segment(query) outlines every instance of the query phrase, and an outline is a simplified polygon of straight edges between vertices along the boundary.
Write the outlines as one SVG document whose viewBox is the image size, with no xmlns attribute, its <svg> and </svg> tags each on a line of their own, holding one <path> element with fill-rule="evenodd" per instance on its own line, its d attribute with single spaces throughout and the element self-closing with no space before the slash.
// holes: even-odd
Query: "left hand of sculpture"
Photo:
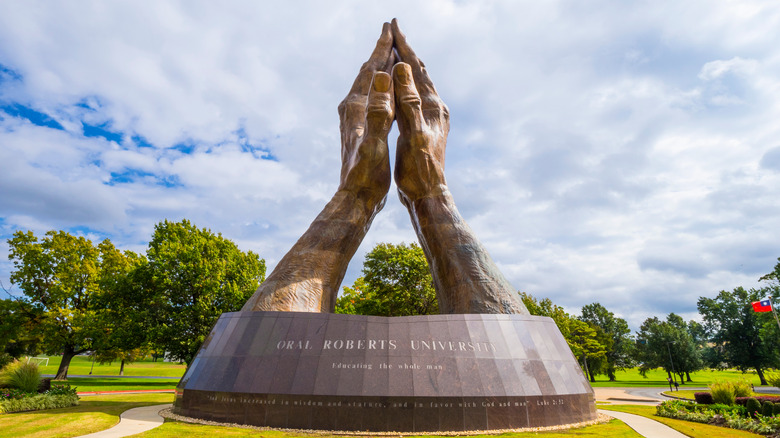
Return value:
<svg viewBox="0 0 780 438">
<path fill-rule="evenodd" d="M 362 67 L 348 94 L 338 107 L 340 123 L 342 150 L 342 165 L 339 190 L 351 192 L 365 204 L 367 213 L 373 217 L 382 208 L 391 181 L 387 138 L 395 115 L 392 79 L 388 73 L 393 64 L 392 39 L 388 23 L 384 23 L 382 36 L 370 58 Z"/>
<path fill-rule="evenodd" d="M 383 207 L 391 180 L 387 139 L 395 115 L 394 110 L 393 83 L 388 72 L 394 62 L 392 33 L 389 23 L 385 23 L 380 37 L 370 58 L 362 67 L 349 93 L 339 106 L 342 165 L 338 190 L 319 215 L 248 301 L 241 310 L 264 310 L 318 312 L 333 312 L 340 285 L 350 260 L 362 241 L 374 217 Z"/>
</svg>

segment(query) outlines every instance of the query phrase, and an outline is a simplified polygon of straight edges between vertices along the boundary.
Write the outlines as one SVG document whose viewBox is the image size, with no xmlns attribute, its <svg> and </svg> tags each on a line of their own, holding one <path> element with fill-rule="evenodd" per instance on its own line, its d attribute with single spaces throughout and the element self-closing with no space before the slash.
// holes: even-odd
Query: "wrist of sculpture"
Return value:
<svg viewBox="0 0 780 438">
<path fill-rule="evenodd" d="M 440 195 L 418 199 L 408 205 L 413 224 L 430 265 L 436 289 L 441 313 L 494 313 L 529 314 L 514 289 L 499 271 L 487 251 L 458 212 L 451 194 L 444 186 Z"/>
<path fill-rule="evenodd" d="M 241 310 L 252 311 L 266 310 L 312 312 L 333 312 L 337 294 L 350 260 L 359 246 L 368 229 L 375 214 L 381 209 L 381 205 L 368 205 L 358 194 L 345 190 L 339 190 L 301 237 L 282 259 L 274 270 Z"/>
</svg>

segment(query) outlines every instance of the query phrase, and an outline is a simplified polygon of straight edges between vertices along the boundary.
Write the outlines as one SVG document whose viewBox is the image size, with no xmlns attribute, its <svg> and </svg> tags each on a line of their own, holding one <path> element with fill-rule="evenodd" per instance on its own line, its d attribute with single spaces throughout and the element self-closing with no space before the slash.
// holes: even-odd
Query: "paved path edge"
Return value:
<svg viewBox="0 0 780 438">
<path fill-rule="evenodd" d="M 660 422 L 638 415 L 616 411 L 604 410 L 599 409 L 598 412 L 616 419 L 620 420 L 641 435 L 647 438 L 688 438 L 688 436 Z"/>
<path fill-rule="evenodd" d="M 109 429 L 86 435 L 81 436 L 81 438 L 117 438 L 137 434 L 157 427 L 163 424 L 164 418 L 158 414 L 162 410 L 173 406 L 170 404 L 163 404 L 133 408 L 123 412 L 120 416 L 120 420 L 118 424 Z"/>
</svg>

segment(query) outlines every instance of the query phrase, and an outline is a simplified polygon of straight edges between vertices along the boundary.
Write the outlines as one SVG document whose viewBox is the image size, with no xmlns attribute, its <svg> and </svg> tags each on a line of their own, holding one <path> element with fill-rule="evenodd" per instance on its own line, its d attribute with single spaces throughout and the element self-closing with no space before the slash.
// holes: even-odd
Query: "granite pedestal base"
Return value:
<svg viewBox="0 0 780 438">
<path fill-rule="evenodd" d="M 318 313 L 275 312 L 235 312 L 222 315 L 179 384 L 173 409 L 176 414 L 216 421 L 294 429 L 390 431 L 404 432 L 482 430 L 551 426 L 597 419 L 593 392 L 559 330 L 550 318 L 521 315 L 442 315 L 389 318 Z"/>
</svg>

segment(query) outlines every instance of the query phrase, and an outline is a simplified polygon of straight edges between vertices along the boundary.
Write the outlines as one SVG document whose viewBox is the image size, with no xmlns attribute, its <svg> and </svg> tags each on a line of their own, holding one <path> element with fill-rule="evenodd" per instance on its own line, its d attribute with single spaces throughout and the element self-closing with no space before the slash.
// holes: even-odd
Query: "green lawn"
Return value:
<svg viewBox="0 0 780 438">
<path fill-rule="evenodd" d="M 126 410 L 137 407 L 169 403 L 173 402 L 173 394 L 135 394 L 133 395 L 114 395 L 82 397 L 79 406 L 57 409 L 24 413 L 0 414 L 0 438 L 33 437 L 49 438 L 54 437 L 73 437 L 88 434 L 113 427 L 119 420 L 119 415 Z"/>
<path fill-rule="evenodd" d="M 668 387 L 667 376 L 666 372 L 660 369 L 650 370 L 647 374 L 647 378 L 640 375 L 638 369 L 634 368 L 616 372 L 616 382 L 609 382 L 606 376 L 596 376 L 596 382 L 590 382 L 593 387 Z M 756 386 L 760 386 L 760 382 L 755 372 L 742 373 L 741 371 L 735 370 L 715 371 L 705 370 L 690 374 L 692 382 L 684 382 L 685 384 L 679 387 L 684 390 L 686 386 L 704 387 L 715 381 L 725 381 L 746 380 Z"/>
<path fill-rule="evenodd" d="M 185 371 L 186 365 L 160 361 L 154 362 L 150 359 L 140 361 L 124 365 L 124 376 L 161 376 L 181 378 Z M 70 375 L 89 375 L 91 369 L 93 375 L 119 375 L 120 363 L 119 361 L 109 364 L 102 365 L 96 362 L 92 370 L 92 357 L 84 356 L 77 356 L 72 359 L 68 373 Z M 40 367 L 42 374 L 56 374 L 61 360 L 61 356 L 50 356 L 48 365 Z"/>
<path fill-rule="evenodd" d="M 71 387 L 76 387 L 78 392 L 126 391 L 139 390 L 174 390 L 179 381 L 179 378 L 164 379 L 126 378 L 94 377 L 96 378 L 68 378 L 67 381 Z"/>
</svg>

